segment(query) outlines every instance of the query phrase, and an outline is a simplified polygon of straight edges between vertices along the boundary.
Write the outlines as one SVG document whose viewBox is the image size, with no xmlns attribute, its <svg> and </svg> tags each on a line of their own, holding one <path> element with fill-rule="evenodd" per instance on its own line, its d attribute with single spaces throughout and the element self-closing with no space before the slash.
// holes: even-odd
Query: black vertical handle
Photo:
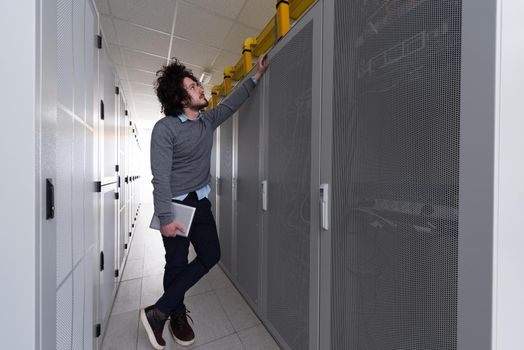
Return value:
<svg viewBox="0 0 524 350">
<path fill-rule="evenodd" d="M 104 254 L 102 250 L 100 253 L 100 271 L 103 271 L 105 267 L 104 264 L 105 266 L 104 261 Z"/>
<path fill-rule="evenodd" d="M 46 179 L 46 218 L 47 220 L 55 218 L 54 217 L 55 210 L 54 191 L 54 186 L 51 179 L 47 178 L 49 179 Z"/>
</svg>

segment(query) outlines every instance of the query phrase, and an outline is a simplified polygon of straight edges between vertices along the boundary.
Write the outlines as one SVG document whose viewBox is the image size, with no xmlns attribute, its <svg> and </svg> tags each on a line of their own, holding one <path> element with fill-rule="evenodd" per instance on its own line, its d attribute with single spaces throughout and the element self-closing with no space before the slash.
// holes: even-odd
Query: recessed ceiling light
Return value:
<svg viewBox="0 0 524 350">
<path fill-rule="evenodd" d="M 203 72 L 199 80 L 201 84 L 206 85 L 204 84 L 209 84 L 210 80 L 211 82 L 212 74 L 208 72 Z"/>
</svg>

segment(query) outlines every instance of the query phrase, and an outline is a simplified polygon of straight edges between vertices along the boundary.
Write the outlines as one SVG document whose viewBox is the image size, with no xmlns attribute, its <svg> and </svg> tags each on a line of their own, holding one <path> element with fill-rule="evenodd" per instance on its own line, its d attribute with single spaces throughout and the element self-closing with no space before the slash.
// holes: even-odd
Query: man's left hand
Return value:
<svg viewBox="0 0 524 350">
<path fill-rule="evenodd" d="M 254 77 L 257 81 L 260 79 L 267 69 L 269 65 L 269 60 L 267 56 L 267 53 L 265 53 L 258 57 L 257 64 L 257 69 L 255 74 Z"/>
</svg>

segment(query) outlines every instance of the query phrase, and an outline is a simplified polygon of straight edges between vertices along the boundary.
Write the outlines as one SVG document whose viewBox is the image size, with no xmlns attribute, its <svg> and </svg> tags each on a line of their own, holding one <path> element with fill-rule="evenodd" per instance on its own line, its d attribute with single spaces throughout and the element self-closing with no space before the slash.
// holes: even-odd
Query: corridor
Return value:
<svg viewBox="0 0 524 350">
<path fill-rule="evenodd" d="M 524 231 L 519 219 L 524 211 L 522 90 L 524 85 L 522 25 L 523 0 L 20 0 L 0 2 L 0 24 L 5 40 L 1 57 L 0 200 L 0 348 L 8 350 L 183 350 L 522 350 Z M 148 338 L 139 317 L 141 309 L 153 304 L 162 295 L 165 254 L 161 233 L 148 228 L 155 211 L 165 236 L 175 236 L 182 210 L 171 208 L 173 200 L 196 205 L 191 237 L 200 252 L 201 263 L 180 270 L 188 252 L 181 238 L 168 245 L 173 292 L 147 311 Z M 178 343 L 193 345 L 184 348 L 175 343 L 164 320 L 173 313 Z M 177 306 L 184 292 L 190 327 Z"/>
</svg>

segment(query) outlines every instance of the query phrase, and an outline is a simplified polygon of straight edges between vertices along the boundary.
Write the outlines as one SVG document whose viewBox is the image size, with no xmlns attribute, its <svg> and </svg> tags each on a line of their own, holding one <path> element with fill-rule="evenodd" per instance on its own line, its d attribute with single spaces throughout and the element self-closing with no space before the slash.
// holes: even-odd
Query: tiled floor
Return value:
<svg viewBox="0 0 524 350">
<path fill-rule="evenodd" d="M 194 321 L 193 327 L 196 335 L 195 343 L 189 348 L 179 346 L 175 343 L 166 327 L 164 331 L 164 338 L 167 342 L 166 349 L 232 350 L 276 350 L 280 349 L 273 339 L 220 268 L 216 266 L 186 294 L 185 302 Z M 147 228 L 152 211 L 152 205 L 142 205 L 128 259 L 117 295 L 103 343 L 102 349 L 128 350 L 133 349 L 139 350 L 152 349 L 139 319 L 139 309 L 155 302 L 162 293 L 162 281 L 164 262 L 164 250 L 160 234 Z M 194 256 L 194 252 L 190 251 L 190 259 Z"/>
</svg>

